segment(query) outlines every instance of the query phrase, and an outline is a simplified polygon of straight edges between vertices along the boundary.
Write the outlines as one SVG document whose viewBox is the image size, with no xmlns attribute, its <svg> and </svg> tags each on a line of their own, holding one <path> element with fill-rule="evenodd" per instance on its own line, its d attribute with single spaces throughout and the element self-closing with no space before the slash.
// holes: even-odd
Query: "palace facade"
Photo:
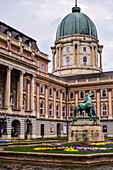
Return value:
<svg viewBox="0 0 113 170">
<path fill-rule="evenodd" d="M 69 126 L 74 116 L 74 107 L 79 103 L 84 102 L 85 95 L 90 92 L 95 94 L 93 100 L 93 104 L 96 108 L 97 114 L 100 118 L 102 125 L 102 129 L 105 135 L 113 136 L 113 72 L 102 72 L 102 50 L 103 46 L 99 44 L 98 36 L 96 28 L 93 22 L 89 17 L 82 13 L 80 8 L 76 6 L 77 7 L 72 8 L 72 12 L 64 18 L 58 27 L 56 35 L 56 39 L 53 47 L 51 47 L 52 51 L 52 74 L 48 73 L 48 64 L 50 61 L 47 54 L 40 51 L 35 40 L 0 21 L 0 137 L 3 139 L 19 138 L 23 139 L 28 138 L 36 139 L 34 138 L 46 137 L 67 136 L 69 131 Z M 82 115 L 87 115 L 84 111 Z"/>
</svg>

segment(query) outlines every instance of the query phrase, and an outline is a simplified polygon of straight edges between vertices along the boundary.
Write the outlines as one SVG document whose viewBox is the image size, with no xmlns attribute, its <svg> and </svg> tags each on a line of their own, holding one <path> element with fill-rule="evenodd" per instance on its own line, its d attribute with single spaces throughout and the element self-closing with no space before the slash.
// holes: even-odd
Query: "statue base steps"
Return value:
<svg viewBox="0 0 113 170">
<path fill-rule="evenodd" d="M 104 135 L 102 131 L 101 124 L 99 119 L 91 119 L 81 118 L 77 118 L 79 119 L 74 119 L 72 123 L 71 124 L 69 134 L 69 141 L 72 142 L 87 141 L 104 141 Z"/>
</svg>

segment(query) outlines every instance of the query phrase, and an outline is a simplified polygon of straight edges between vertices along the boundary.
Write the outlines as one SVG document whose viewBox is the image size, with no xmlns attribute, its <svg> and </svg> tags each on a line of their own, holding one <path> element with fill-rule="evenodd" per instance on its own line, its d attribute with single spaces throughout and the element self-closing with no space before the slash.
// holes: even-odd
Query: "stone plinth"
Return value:
<svg viewBox="0 0 113 170">
<path fill-rule="evenodd" d="M 74 119 L 72 123 L 71 124 L 69 135 L 69 141 L 73 142 L 84 141 L 104 141 L 104 136 L 102 131 L 101 124 L 99 119 L 95 119 L 83 118 L 77 118 L 79 119 Z"/>
</svg>

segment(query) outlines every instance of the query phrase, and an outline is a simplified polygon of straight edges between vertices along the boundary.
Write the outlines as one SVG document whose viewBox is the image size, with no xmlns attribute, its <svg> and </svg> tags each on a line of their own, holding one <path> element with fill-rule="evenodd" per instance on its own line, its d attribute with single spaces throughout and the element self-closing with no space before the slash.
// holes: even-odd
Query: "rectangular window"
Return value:
<svg viewBox="0 0 113 170">
<path fill-rule="evenodd" d="M 44 94 L 44 88 L 42 84 L 40 88 L 40 93 L 43 94 Z"/>
<path fill-rule="evenodd" d="M 65 100 L 65 92 L 63 92 L 63 100 Z"/>
<path fill-rule="evenodd" d="M 57 105 L 56 108 L 56 116 L 59 117 L 59 105 Z"/>
<path fill-rule="evenodd" d="M 63 117 L 65 117 L 66 116 L 65 111 L 65 105 L 63 108 Z"/>
<path fill-rule="evenodd" d="M 49 91 L 49 95 L 52 96 L 52 88 L 50 88 Z"/>
<path fill-rule="evenodd" d="M 68 57 L 66 57 L 66 65 L 69 66 L 70 64 L 70 58 Z"/>
<path fill-rule="evenodd" d="M 44 72 L 44 66 L 45 65 L 41 64 L 41 72 Z"/>
</svg>

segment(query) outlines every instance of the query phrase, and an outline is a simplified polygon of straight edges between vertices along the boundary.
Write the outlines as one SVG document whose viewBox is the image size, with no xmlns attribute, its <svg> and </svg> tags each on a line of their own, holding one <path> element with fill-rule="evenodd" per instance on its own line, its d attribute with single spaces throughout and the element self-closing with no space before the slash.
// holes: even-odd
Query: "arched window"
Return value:
<svg viewBox="0 0 113 170">
<path fill-rule="evenodd" d="M 2 107 L 2 91 L 0 91 L 0 107 Z"/>
<path fill-rule="evenodd" d="M 44 94 L 44 88 L 42 84 L 40 88 L 40 93 L 43 94 Z"/>
<path fill-rule="evenodd" d="M 102 90 L 102 96 L 103 98 L 107 97 L 106 90 Z"/>
<path fill-rule="evenodd" d="M 25 98 L 23 98 L 23 108 L 25 111 Z"/>
<path fill-rule="evenodd" d="M 94 94 L 94 97 L 91 98 L 95 98 L 95 91 L 93 90 L 90 92 Z"/>
<path fill-rule="evenodd" d="M 82 90 L 80 93 L 80 99 L 84 99 L 84 92 Z"/>
<path fill-rule="evenodd" d="M 87 64 L 87 57 L 85 57 L 87 56 L 83 57 L 83 65 L 86 66 Z"/>
<path fill-rule="evenodd" d="M 44 105 L 43 100 L 40 104 L 40 115 L 44 115 Z"/>
<path fill-rule="evenodd" d="M 66 112 L 65 106 L 63 106 L 63 117 L 67 116 L 66 115 L 65 110 Z"/>
<path fill-rule="evenodd" d="M 56 97 L 59 98 L 59 90 L 57 90 L 56 93 Z"/>
<path fill-rule="evenodd" d="M 63 100 L 65 100 L 65 92 L 63 92 Z"/>
<path fill-rule="evenodd" d="M 52 108 L 52 102 L 49 106 L 49 116 L 52 116 L 53 114 L 53 108 L 52 110 L 53 106 Z"/>
<path fill-rule="evenodd" d="M 57 105 L 56 108 L 56 116 L 59 117 L 59 105 Z"/>
<path fill-rule="evenodd" d="M 68 57 L 66 57 L 66 64 L 67 66 L 70 65 L 70 58 Z"/>
<path fill-rule="evenodd" d="M 107 106 L 104 104 L 102 107 L 102 116 L 107 116 Z"/>
<path fill-rule="evenodd" d="M 69 117 L 73 117 L 73 107 L 72 105 L 69 109 Z"/>
<path fill-rule="evenodd" d="M 52 96 L 52 88 L 50 88 L 49 91 L 49 95 Z"/>
<path fill-rule="evenodd" d="M 12 109 L 14 109 L 14 102 L 15 98 L 14 100 L 14 95 L 13 92 L 10 96 L 10 104 Z"/>
<path fill-rule="evenodd" d="M 74 99 L 74 93 L 72 92 L 70 92 L 70 99 Z"/>
</svg>

